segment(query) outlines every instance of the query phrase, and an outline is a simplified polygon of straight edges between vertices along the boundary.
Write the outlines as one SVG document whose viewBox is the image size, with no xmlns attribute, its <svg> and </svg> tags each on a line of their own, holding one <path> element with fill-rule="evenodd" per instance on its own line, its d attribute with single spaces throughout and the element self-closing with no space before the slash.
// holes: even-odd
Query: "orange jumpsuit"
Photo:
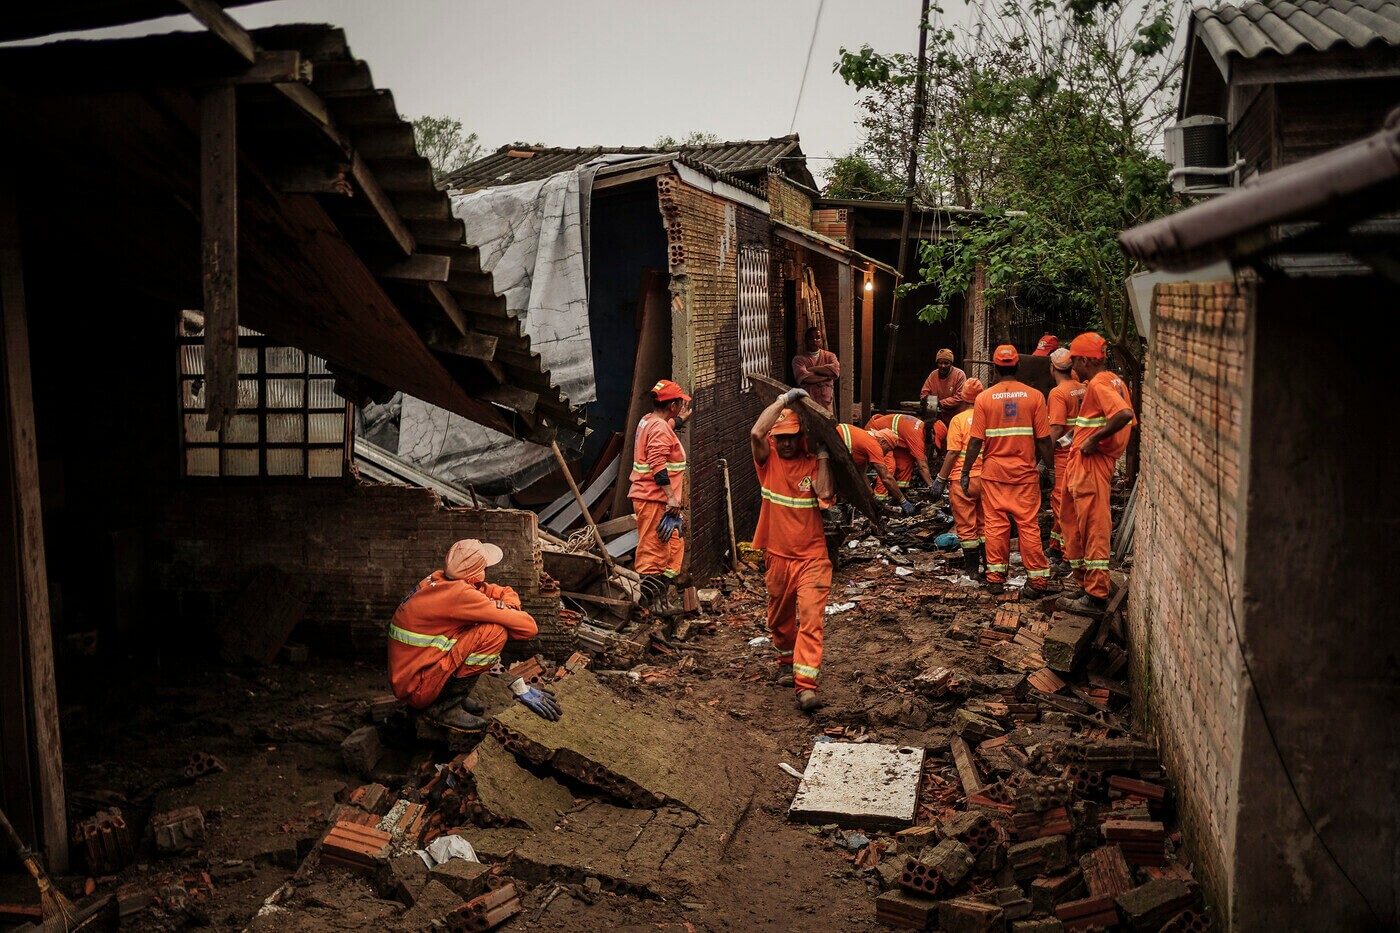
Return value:
<svg viewBox="0 0 1400 933">
<path fill-rule="evenodd" d="M 1075 377 L 1057 384 L 1048 395 L 1048 421 L 1050 425 L 1064 427 L 1070 434 L 1068 442 L 1055 445 L 1054 453 L 1055 483 L 1051 495 L 1053 522 L 1051 534 L 1051 549 L 1063 552 L 1064 544 L 1061 515 L 1064 492 L 1067 484 L 1068 464 L 1073 436 L 1073 429 L 1077 422 L 1080 404 L 1086 388 Z"/>
<path fill-rule="evenodd" d="M 894 460 L 894 475 L 901 489 L 909 487 L 916 473 L 918 462 L 925 462 L 927 455 L 923 421 L 908 414 L 884 414 L 872 416 L 866 426 L 867 431 L 890 429 L 897 435 L 898 443 L 893 452 Z M 882 482 L 877 481 L 875 487 L 876 498 L 883 499 L 889 497 Z"/>
<path fill-rule="evenodd" d="M 836 426 L 839 433 L 858 470 L 865 471 L 871 463 L 879 463 L 893 475 L 895 468 L 893 453 L 885 453 L 879 442 L 870 432 L 850 424 L 841 423 Z"/>
<path fill-rule="evenodd" d="M 1067 494 L 1062 504 L 1066 559 L 1074 570 L 1074 577 L 1089 595 L 1106 599 L 1110 591 L 1110 561 L 1112 526 L 1110 507 L 1111 482 L 1115 463 L 1127 445 L 1135 419 L 1113 434 L 1100 440 L 1094 453 L 1084 453 L 1081 448 L 1085 440 L 1103 426 L 1119 411 L 1133 412 L 1130 393 L 1125 383 L 1109 371 L 1097 373 L 1087 384 L 1077 419 L 1074 443 L 1067 466 L 1068 476 Z"/>
<path fill-rule="evenodd" d="M 765 551 L 768 624 L 780 665 L 792 664 L 795 690 L 816 690 L 821 666 L 825 609 L 832 576 L 818 499 L 814 487 L 818 458 L 807 454 L 784 461 L 770 445 L 770 454 L 764 463 L 755 462 L 763 499 L 752 545 Z"/>
<path fill-rule="evenodd" d="M 629 494 L 638 521 L 638 542 L 633 569 L 640 575 L 662 574 L 669 578 L 675 578 L 682 570 L 684 555 L 684 540 L 680 533 L 673 533 L 665 543 L 658 536 L 658 529 L 667 505 L 666 488 L 656 482 L 656 475 L 664 471 L 679 500 L 684 502 L 684 479 L 687 466 L 685 453 L 669 421 L 650 412 L 640 420 L 636 430 Z"/>
<path fill-rule="evenodd" d="M 998 383 L 982 392 L 975 401 L 970 437 L 983 439 L 982 506 L 986 542 L 987 582 L 1003 583 L 1009 570 L 1011 520 L 1017 525 L 1021 556 L 1031 588 L 1042 592 L 1047 586 L 1050 568 L 1043 552 L 1038 517 L 1040 505 L 1039 477 L 1036 471 L 1036 439 L 1050 436 L 1044 396 L 1037 390 L 1014 379 Z"/>
<path fill-rule="evenodd" d="M 979 457 L 970 467 L 969 493 L 963 494 L 960 479 L 964 468 L 966 447 L 970 434 L 973 411 L 967 410 L 954 416 L 950 423 L 947 438 L 948 452 L 958 455 L 948 477 L 948 490 L 959 544 L 964 551 L 975 549 L 985 543 L 981 502 L 983 458 Z"/>
<path fill-rule="evenodd" d="M 520 599 L 510 587 L 448 579 L 440 569 L 418 583 L 397 609 L 389 626 L 388 663 L 393 694 L 416 709 L 427 708 L 438 696 L 449 677 L 473 675 L 496 664 L 507 640 L 525 640 L 536 636 L 537 626 L 531 615 L 520 610 Z"/>
</svg>

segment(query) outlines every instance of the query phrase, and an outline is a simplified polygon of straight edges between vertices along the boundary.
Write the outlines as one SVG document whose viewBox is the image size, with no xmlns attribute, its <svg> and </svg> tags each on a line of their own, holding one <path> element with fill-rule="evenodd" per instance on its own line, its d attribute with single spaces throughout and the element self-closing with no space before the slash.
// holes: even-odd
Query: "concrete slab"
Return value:
<svg viewBox="0 0 1400 933">
<path fill-rule="evenodd" d="M 807 823 L 839 823 L 846 826 L 881 828 L 902 828 L 913 824 L 916 813 L 918 785 L 925 753 L 923 748 L 888 745 L 840 743 L 821 743 L 815 745 L 789 813 L 790 818 Z"/>
<path fill-rule="evenodd" d="M 568 790 L 551 778 L 539 778 L 520 766 L 515 757 L 503 748 L 495 738 L 487 735 L 475 751 L 475 762 L 469 774 L 477 799 L 472 805 L 474 821 L 482 825 L 522 825 L 539 831 L 552 828 L 557 818 L 574 807 L 574 798 Z"/>
</svg>

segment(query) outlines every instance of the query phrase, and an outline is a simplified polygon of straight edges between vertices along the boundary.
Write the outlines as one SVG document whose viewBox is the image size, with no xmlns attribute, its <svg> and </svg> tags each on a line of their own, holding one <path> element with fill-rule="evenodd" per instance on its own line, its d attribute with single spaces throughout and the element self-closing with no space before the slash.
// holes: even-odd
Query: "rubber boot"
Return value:
<svg viewBox="0 0 1400 933">
<path fill-rule="evenodd" d="M 969 577 L 974 580 L 978 579 L 980 572 L 979 548 L 970 548 L 963 551 L 964 573 Z"/>
<path fill-rule="evenodd" d="M 775 677 L 775 682 L 778 686 L 790 688 L 794 686 L 794 675 L 792 665 L 789 664 L 780 666 Z"/>
<path fill-rule="evenodd" d="M 1062 607 L 1061 603 L 1066 602 L 1063 598 L 1057 601 L 1057 607 L 1069 613 L 1096 618 L 1102 617 L 1106 611 L 1107 599 L 1097 597 L 1086 593 L 1081 597 Z"/>
<path fill-rule="evenodd" d="M 463 708 L 463 701 L 468 699 L 467 694 L 475 684 L 475 676 L 467 678 L 452 678 L 434 703 L 425 709 L 422 715 L 430 722 L 457 732 L 484 732 L 488 725 L 485 720 Z M 465 685 L 455 684 L 454 681 L 471 681 Z"/>
<path fill-rule="evenodd" d="M 472 714 L 480 715 L 485 709 L 485 704 L 471 696 L 480 676 L 479 672 L 463 677 L 450 677 L 439 696 L 438 703 L 455 698 L 461 708 Z"/>
</svg>

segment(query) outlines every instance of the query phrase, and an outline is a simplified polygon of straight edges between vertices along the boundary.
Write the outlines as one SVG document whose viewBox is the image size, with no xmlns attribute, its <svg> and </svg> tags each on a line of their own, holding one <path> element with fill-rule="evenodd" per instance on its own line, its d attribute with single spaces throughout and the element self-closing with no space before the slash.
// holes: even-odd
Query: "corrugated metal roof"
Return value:
<svg viewBox="0 0 1400 933">
<path fill-rule="evenodd" d="M 1204 7 L 1193 10 L 1193 29 L 1219 62 L 1231 56 L 1247 59 L 1268 55 L 1290 55 L 1300 51 L 1321 52 L 1339 48 L 1365 49 L 1371 47 L 1400 45 L 1400 1 L 1388 0 L 1250 0 L 1238 6 Z"/>
<path fill-rule="evenodd" d="M 539 180 L 586 163 L 603 155 L 616 154 L 651 155 L 678 152 L 687 164 L 707 167 L 730 176 L 741 176 L 765 171 L 775 165 L 791 178 L 810 187 L 817 187 L 808 169 L 796 134 L 765 140 L 737 141 L 671 148 L 594 146 L 569 149 L 538 146 L 503 146 L 495 152 L 448 175 L 441 183 L 455 189 L 474 189 Z"/>
</svg>

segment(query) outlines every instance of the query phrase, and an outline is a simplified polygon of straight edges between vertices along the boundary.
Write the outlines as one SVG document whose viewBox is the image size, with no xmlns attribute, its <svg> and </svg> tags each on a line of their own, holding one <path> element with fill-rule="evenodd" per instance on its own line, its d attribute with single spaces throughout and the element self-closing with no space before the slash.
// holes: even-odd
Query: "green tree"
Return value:
<svg viewBox="0 0 1400 933">
<path fill-rule="evenodd" d="M 1122 4 L 1108 0 L 1027 0 L 1021 3 L 973 0 L 979 14 L 975 29 L 934 28 L 930 32 L 926 134 L 918 141 L 920 168 L 917 193 L 923 201 L 975 209 L 956 225 L 956 236 L 921 245 L 921 275 L 944 296 L 919 311 L 924 321 L 940 321 L 949 313 L 947 298 L 966 292 L 979 268 L 984 272 L 989 302 L 1011 294 L 1017 301 L 1056 305 L 1060 320 L 1100 328 L 1134 369 L 1140 354 L 1123 284 L 1133 270 L 1115 241 L 1119 231 L 1169 211 L 1173 205 L 1165 164 L 1154 151 L 1162 127 L 1172 114 L 1179 64 L 1171 53 L 1173 16 L 1182 8 L 1173 0 Z M 858 53 L 843 52 L 836 69 L 862 91 L 864 141 L 858 152 L 877 170 L 897 177 L 908 152 L 915 62 L 911 55 L 882 56 L 867 47 Z"/>
<path fill-rule="evenodd" d="M 888 174 L 870 162 L 857 151 L 834 159 L 828 173 L 828 182 L 823 193 L 830 198 L 873 200 L 897 200 L 903 197 L 903 182 L 897 177 Z"/>
<path fill-rule="evenodd" d="M 678 139 L 668 134 L 659 136 L 653 144 L 653 148 L 662 149 L 673 149 L 685 147 L 692 147 L 719 143 L 721 141 L 718 135 L 712 132 L 698 131 L 693 131 Z"/>
<path fill-rule="evenodd" d="M 423 116 L 412 121 L 416 147 L 420 155 L 429 160 L 436 180 L 480 158 L 485 148 L 480 145 L 476 133 L 465 133 L 462 122 L 449 117 Z"/>
</svg>

